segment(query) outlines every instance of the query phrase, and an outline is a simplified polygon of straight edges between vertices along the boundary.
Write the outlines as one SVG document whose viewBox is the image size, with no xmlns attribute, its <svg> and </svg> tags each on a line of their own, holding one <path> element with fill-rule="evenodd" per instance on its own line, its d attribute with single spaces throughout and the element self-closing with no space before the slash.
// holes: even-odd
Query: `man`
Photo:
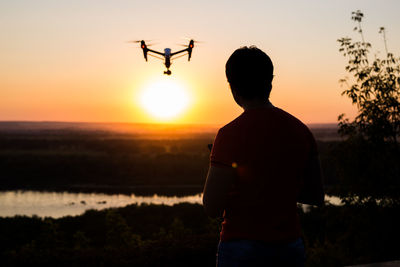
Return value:
<svg viewBox="0 0 400 267">
<path fill-rule="evenodd" d="M 308 128 L 300 121 L 286 112 L 272 105 L 268 98 L 272 89 L 273 65 L 267 54 L 255 47 L 242 47 L 234 52 L 226 63 L 226 74 L 235 102 L 245 110 L 240 116 L 220 129 L 215 139 L 211 153 L 209 170 L 204 190 L 203 202 L 207 215 L 214 217 L 224 215 L 217 257 L 217 266 L 304 266 L 304 246 L 301 238 L 299 218 L 297 212 L 297 202 L 314 205 L 323 205 L 324 199 L 320 167 L 315 140 Z"/>
</svg>

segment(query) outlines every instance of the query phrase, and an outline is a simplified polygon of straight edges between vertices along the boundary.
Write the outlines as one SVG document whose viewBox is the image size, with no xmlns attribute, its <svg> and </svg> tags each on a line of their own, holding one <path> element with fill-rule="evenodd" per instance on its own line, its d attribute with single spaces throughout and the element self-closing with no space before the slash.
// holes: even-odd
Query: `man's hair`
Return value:
<svg viewBox="0 0 400 267">
<path fill-rule="evenodd" d="M 226 63 L 226 76 L 232 90 L 238 95 L 245 99 L 265 98 L 269 98 L 270 92 L 272 87 L 271 84 L 273 77 L 273 65 L 269 56 L 261 50 L 254 46 L 246 47 L 246 46 L 235 50 Z"/>
</svg>

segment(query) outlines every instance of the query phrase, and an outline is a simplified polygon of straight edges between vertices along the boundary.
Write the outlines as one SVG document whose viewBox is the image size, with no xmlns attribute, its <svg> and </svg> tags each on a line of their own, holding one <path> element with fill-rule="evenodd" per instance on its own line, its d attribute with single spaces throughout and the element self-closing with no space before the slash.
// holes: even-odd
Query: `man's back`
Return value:
<svg viewBox="0 0 400 267">
<path fill-rule="evenodd" d="M 221 238 L 218 248 L 217 265 L 221 267 L 226 266 L 284 266 L 304 266 L 304 247 L 300 235 L 300 227 L 297 212 L 297 202 L 322 206 L 324 199 L 320 167 L 314 139 L 307 127 L 291 115 L 273 106 L 269 100 L 272 84 L 274 67 L 269 56 L 255 46 L 237 48 L 229 58 L 225 66 L 225 73 L 235 102 L 244 109 L 244 113 L 219 131 L 214 143 L 211 155 L 211 162 L 204 189 L 203 202 L 206 213 L 210 216 L 224 216 L 224 221 L 222 225 Z"/>
<path fill-rule="evenodd" d="M 237 175 L 237 179 L 229 193 L 225 209 L 224 218 L 221 234 L 221 241 L 237 239 L 259 240 L 271 242 L 280 242 L 293 241 L 300 237 L 300 229 L 297 211 L 297 198 L 302 187 L 307 164 L 313 155 L 317 153 L 314 138 L 306 126 L 294 117 L 279 108 L 269 108 L 248 109 L 243 114 L 220 130 L 216 138 L 211 155 L 211 164 L 215 166 L 235 167 Z"/>
</svg>

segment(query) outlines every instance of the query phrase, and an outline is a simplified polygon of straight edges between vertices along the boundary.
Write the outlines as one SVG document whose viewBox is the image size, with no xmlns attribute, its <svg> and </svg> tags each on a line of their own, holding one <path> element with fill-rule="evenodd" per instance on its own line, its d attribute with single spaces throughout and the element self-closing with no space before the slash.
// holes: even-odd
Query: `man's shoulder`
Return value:
<svg viewBox="0 0 400 267">
<path fill-rule="evenodd" d="M 283 110 L 280 110 L 287 120 L 286 127 L 288 128 L 285 130 L 290 130 L 290 131 L 292 135 L 302 139 L 303 140 L 307 140 L 308 143 L 311 144 L 313 150 L 316 150 L 316 143 L 315 138 L 309 127 L 299 119 L 293 115 Z"/>
<path fill-rule="evenodd" d="M 243 113 L 231 121 L 220 128 L 218 132 L 222 134 L 223 133 L 235 133 L 238 128 L 239 127 L 240 127 L 241 122 L 241 118 L 243 115 Z"/>
<path fill-rule="evenodd" d="M 308 130 L 308 127 L 299 119 L 293 115 L 286 111 L 282 109 L 278 108 L 276 108 L 277 112 L 277 114 L 285 120 L 292 125 L 296 127 L 302 128 Z"/>
<path fill-rule="evenodd" d="M 220 128 L 218 134 L 221 135 L 237 135 L 248 130 L 245 129 L 251 124 L 258 123 L 263 124 L 267 129 L 271 129 L 269 125 L 274 125 L 273 129 L 278 129 L 276 127 L 289 130 L 296 132 L 307 132 L 307 134 L 311 133 L 307 125 L 295 116 L 284 110 L 275 106 L 274 108 L 268 109 L 253 110 L 250 112 L 246 112 L 246 111 L 227 124 Z M 259 130 L 261 128 L 256 128 Z"/>
</svg>

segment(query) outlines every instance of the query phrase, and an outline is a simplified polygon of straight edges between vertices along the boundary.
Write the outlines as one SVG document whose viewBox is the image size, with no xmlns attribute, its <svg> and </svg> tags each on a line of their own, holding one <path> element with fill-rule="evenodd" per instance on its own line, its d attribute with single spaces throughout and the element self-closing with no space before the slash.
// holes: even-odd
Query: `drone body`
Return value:
<svg viewBox="0 0 400 267">
<path fill-rule="evenodd" d="M 131 42 L 140 43 L 141 45 L 141 49 L 143 50 L 143 54 L 146 61 L 148 60 L 148 55 L 164 60 L 164 64 L 167 69 L 167 70 L 163 73 L 167 75 L 171 75 L 171 71 L 169 69 L 171 65 L 171 61 L 178 58 L 182 56 L 188 55 L 188 61 L 190 61 L 195 42 L 192 38 L 188 44 L 186 48 L 175 52 L 172 52 L 170 48 L 165 48 L 163 53 L 155 50 L 149 49 L 144 40 L 136 41 L 129 41 Z M 178 56 L 179 57 L 173 57 L 179 54 L 182 54 Z M 184 53 L 187 52 L 187 54 L 183 54 L 182 53 Z"/>
</svg>

